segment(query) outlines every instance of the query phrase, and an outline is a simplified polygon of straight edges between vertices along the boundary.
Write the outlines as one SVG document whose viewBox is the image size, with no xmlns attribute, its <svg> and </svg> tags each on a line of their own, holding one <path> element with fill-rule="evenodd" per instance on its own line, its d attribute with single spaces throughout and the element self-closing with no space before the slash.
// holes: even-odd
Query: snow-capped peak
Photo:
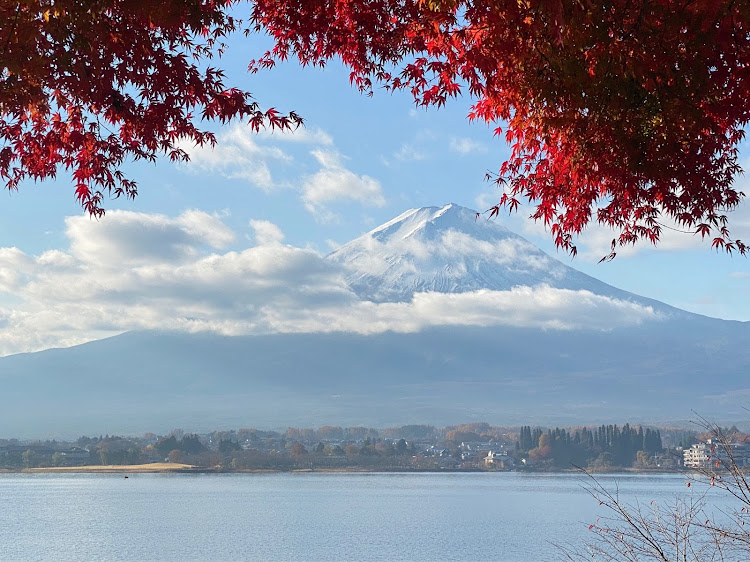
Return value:
<svg viewBox="0 0 750 562">
<path fill-rule="evenodd" d="M 347 280 L 351 287 L 361 298 L 378 302 L 407 302 L 418 292 L 460 293 L 485 289 L 503 291 L 518 286 L 548 285 L 555 288 L 592 291 L 597 294 L 632 300 L 637 297 L 601 282 L 572 268 L 549 256 L 525 239 L 476 211 L 454 204 L 411 209 L 343 246 L 329 255 L 329 259 L 343 265 L 348 272 Z"/>
<path fill-rule="evenodd" d="M 510 232 L 495 222 L 489 221 L 481 216 L 477 212 L 455 204 L 451 203 L 441 207 L 427 207 L 410 209 L 393 219 L 370 231 L 368 235 L 378 240 L 397 238 L 405 239 L 414 234 L 421 231 L 427 235 L 435 229 L 444 230 L 450 229 L 465 230 L 482 230 L 488 228 L 493 232 Z"/>
</svg>

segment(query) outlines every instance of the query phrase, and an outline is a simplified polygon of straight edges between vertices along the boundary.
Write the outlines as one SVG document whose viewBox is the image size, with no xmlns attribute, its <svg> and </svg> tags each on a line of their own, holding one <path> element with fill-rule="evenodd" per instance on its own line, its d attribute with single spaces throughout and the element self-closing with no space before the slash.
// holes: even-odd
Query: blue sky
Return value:
<svg viewBox="0 0 750 562">
<path fill-rule="evenodd" d="M 465 119 L 471 101 L 463 97 L 438 110 L 416 108 L 408 95 L 376 90 L 373 97 L 364 96 L 348 85 L 348 72 L 335 63 L 324 69 L 300 69 L 294 61 L 254 75 L 246 73 L 247 61 L 263 53 L 268 44 L 261 36 L 238 40 L 218 64 L 227 71 L 227 84 L 249 90 L 263 107 L 296 111 L 306 119 L 306 127 L 293 135 L 252 134 L 244 124 L 206 125 L 217 133 L 219 143 L 214 151 L 189 148 L 194 160 L 188 165 L 175 165 L 162 158 L 155 164 L 128 164 L 125 171 L 140 184 L 136 200 L 113 200 L 106 205 L 111 212 L 98 223 L 83 216 L 67 178 L 24 186 L 16 193 L 3 192 L 0 208 L 0 328 L 23 318 L 28 332 L 48 330 L 40 311 L 56 307 L 53 298 L 38 296 L 48 262 L 61 263 L 85 247 L 92 252 L 99 236 L 121 236 L 131 252 L 138 252 L 138 235 L 115 227 L 119 210 L 138 214 L 119 216 L 131 226 L 154 217 L 165 237 L 171 227 L 202 224 L 191 232 L 191 252 L 241 252 L 265 239 L 320 256 L 410 208 L 454 203 L 482 211 L 497 201 L 497 188 L 484 180 L 485 172 L 495 172 L 508 152 L 504 141 L 493 137 L 491 127 Z M 750 320 L 750 263 L 747 258 L 719 254 L 692 235 L 668 232 L 657 250 L 645 244 L 621 252 L 613 262 L 597 264 L 613 236 L 600 227 L 592 228 L 578 242 L 580 254 L 575 260 L 556 250 L 542 227 L 527 220 L 528 210 L 498 220 L 562 261 L 617 287 L 691 311 L 725 319 Z M 95 323 L 50 328 L 49 337 L 20 339 L 0 350 L 4 353 L 75 343 L 115 332 L 119 329 Z M 105 278 L 93 271 L 68 278 L 81 308 L 99 306 L 85 301 L 87 293 Z M 745 205 L 730 217 L 733 236 L 750 240 L 750 207 Z M 750 150 L 743 146 L 742 164 L 750 169 Z M 141 243 L 153 246 L 160 242 L 146 236 Z M 136 324 L 120 326 L 119 330 L 143 327 Z M 20 262 L 36 264 L 26 271 Z M 207 232 L 202 243 L 197 233 Z M 750 187 L 742 177 L 737 182 Z"/>
</svg>

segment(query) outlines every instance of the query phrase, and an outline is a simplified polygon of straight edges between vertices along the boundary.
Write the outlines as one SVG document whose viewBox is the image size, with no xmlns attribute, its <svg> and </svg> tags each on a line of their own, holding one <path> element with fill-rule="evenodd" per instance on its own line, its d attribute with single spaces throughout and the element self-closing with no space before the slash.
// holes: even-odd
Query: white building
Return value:
<svg viewBox="0 0 750 562">
<path fill-rule="evenodd" d="M 684 467 L 691 468 L 723 468 L 729 460 L 729 456 L 724 446 L 710 439 L 703 443 L 694 444 L 689 448 L 683 450 L 684 462 Z M 750 462 L 750 446 L 744 443 L 731 443 L 729 446 L 733 460 L 737 466 L 747 466 Z M 717 461 L 720 464 L 716 466 Z"/>
</svg>

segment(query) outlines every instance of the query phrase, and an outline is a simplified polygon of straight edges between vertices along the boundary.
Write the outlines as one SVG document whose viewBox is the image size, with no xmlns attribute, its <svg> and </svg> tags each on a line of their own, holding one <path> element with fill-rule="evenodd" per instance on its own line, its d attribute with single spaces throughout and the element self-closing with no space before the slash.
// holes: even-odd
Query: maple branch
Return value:
<svg viewBox="0 0 750 562">
<path fill-rule="evenodd" d="M 658 221 L 655 221 L 656 224 L 663 228 L 680 233 L 694 235 L 698 233 L 693 231 L 688 231 L 675 228 Z"/>
<path fill-rule="evenodd" d="M 17 25 L 20 14 L 21 8 L 20 2 L 16 6 L 15 15 L 10 28 L 8 36 L 3 47 L 3 50 L 0 56 L 4 57 L 6 53 L 9 46 Z"/>
</svg>

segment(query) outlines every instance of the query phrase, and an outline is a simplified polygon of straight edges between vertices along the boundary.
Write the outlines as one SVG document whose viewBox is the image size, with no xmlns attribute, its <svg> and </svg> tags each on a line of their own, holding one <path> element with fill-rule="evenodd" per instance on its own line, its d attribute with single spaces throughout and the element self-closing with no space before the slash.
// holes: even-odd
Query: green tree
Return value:
<svg viewBox="0 0 750 562">
<path fill-rule="evenodd" d="M 397 455 L 402 455 L 407 453 L 408 451 L 408 446 L 406 440 L 402 438 L 397 442 L 395 446 L 395 450 Z"/>
<path fill-rule="evenodd" d="M 65 457 L 62 453 L 58 452 L 55 452 L 52 456 L 52 462 L 54 466 L 61 466 L 63 465 L 65 461 Z"/>
<path fill-rule="evenodd" d="M 168 437 L 160 439 L 154 446 L 155 450 L 163 457 L 166 457 L 169 452 L 180 447 L 177 440 L 173 435 Z"/>
<path fill-rule="evenodd" d="M 21 456 L 22 458 L 23 466 L 26 468 L 32 468 L 35 464 L 35 454 L 33 450 L 30 449 L 23 452 Z"/>
<path fill-rule="evenodd" d="M 184 436 L 179 443 L 178 449 L 189 455 L 198 454 L 206 450 L 206 448 L 200 441 L 199 437 L 194 434 Z"/>
<path fill-rule="evenodd" d="M 220 440 L 218 448 L 219 452 L 224 453 L 228 453 L 242 450 L 242 447 L 237 443 L 228 439 Z"/>
</svg>

